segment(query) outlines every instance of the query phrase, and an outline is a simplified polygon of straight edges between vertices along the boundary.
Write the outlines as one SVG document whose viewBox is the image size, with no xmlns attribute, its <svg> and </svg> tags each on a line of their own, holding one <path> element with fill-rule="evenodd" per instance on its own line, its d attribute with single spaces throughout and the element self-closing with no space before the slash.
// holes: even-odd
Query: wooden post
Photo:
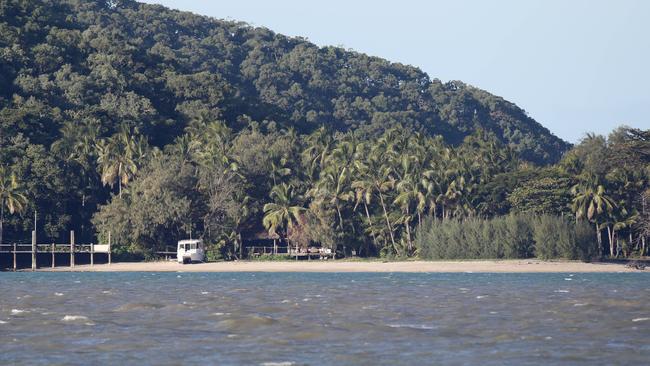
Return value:
<svg viewBox="0 0 650 366">
<path fill-rule="evenodd" d="M 111 262 L 111 233 L 109 230 L 108 237 L 108 263 L 110 266 Z"/>
<path fill-rule="evenodd" d="M 92 242 L 90 245 L 90 262 L 91 266 L 94 266 L 94 245 Z"/>
<path fill-rule="evenodd" d="M 17 246 L 15 242 L 13 244 L 13 271 L 15 272 L 17 268 L 17 263 L 16 256 Z"/>
<path fill-rule="evenodd" d="M 53 242 L 51 245 L 51 259 L 52 263 L 51 264 L 51 268 L 55 268 L 55 245 Z"/>
<path fill-rule="evenodd" d="M 33 272 L 35 270 L 37 266 L 36 259 L 36 249 L 37 251 L 36 242 L 36 232 L 34 229 L 32 232 L 32 263 L 31 267 Z"/>
<path fill-rule="evenodd" d="M 74 245 L 75 239 L 74 230 L 71 230 L 70 233 L 70 267 L 74 267 L 75 265 L 75 243 Z"/>
</svg>

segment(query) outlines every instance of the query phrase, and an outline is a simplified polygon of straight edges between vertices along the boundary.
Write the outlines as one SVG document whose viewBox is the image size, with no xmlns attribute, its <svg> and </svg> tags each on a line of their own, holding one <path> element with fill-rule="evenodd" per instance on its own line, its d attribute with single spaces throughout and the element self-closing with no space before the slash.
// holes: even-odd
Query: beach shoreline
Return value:
<svg viewBox="0 0 650 366">
<path fill-rule="evenodd" d="M 607 263 L 601 262 L 587 263 L 576 261 L 546 261 L 531 259 L 529 260 L 487 260 L 465 261 L 348 261 L 344 260 L 330 261 L 240 261 L 188 264 L 184 265 L 171 261 L 141 262 L 124 262 L 108 264 L 80 265 L 72 267 L 41 268 L 37 271 L 50 272 L 381 272 L 407 272 L 412 273 L 423 272 L 453 273 L 466 272 L 489 273 L 599 273 L 626 272 L 643 272 L 627 267 L 621 263 Z"/>
</svg>

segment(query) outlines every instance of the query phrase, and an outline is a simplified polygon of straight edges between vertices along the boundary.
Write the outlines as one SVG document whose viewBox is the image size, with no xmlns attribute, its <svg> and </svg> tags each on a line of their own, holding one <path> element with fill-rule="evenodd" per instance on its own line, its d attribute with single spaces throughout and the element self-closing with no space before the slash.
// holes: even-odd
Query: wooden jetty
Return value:
<svg viewBox="0 0 650 366">
<path fill-rule="evenodd" d="M 0 255 L 7 253 L 13 256 L 13 270 L 16 271 L 17 267 L 17 254 L 31 254 L 31 271 L 38 269 L 37 256 L 38 253 L 51 253 L 51 266 L 53 269 L 56 265 L 56 254 L 65 253 L 69 253 L 70 257 L 70 267 L 75 267 L 75 256 L 82 253 L 90 255 L 90 265 L 93 266 L 96 254 L 106 254 L 109 266 L 112 260 L 111 249 L 111 236 L 109 232 L 108 237 L 108 242 L 105 244 L 97 244 L 93 243 L 87 244 L 75 244 L 75 238 L 74 231 L 70 232 L 70 243 L 37 243 L 36 232 L 32 230 L 32 238 L 31 243 L 27 244 L 23 243 L 0 244 Z"/>
<path fill-rule="evenodd" d="M 275 246 L 271 247 L 265 246 L 251 246 L 246 248 L 247 252 L 248 258 L 258 257 L 264 255 L 282 255 L 289 256 L 297 260 L 302 258 L 307 260 L 316 259 L 334 259 L 334 253 L 324 251 L 319 248 L 309 248 L 305 250 L 301 250 L 297 248 Z"/>
</svg>

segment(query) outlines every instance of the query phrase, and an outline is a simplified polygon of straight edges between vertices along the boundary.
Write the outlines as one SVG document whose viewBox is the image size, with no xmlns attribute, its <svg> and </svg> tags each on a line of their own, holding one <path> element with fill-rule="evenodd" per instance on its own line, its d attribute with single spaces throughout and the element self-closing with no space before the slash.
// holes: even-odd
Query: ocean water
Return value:
<svg viewBox="0 0 650 366">
<path fill-rule="evenodd" d="M 439 274 L 323 273 L 0 273 L 0 365 L 100 364 L 143 365 L 213 364 L 220 365 L 457 365 L 470 364 L 493 365 L 641 365 L 650 363 L 650 273 L 597 274 L 483 274 L 473 273 Z"/>
</svg>

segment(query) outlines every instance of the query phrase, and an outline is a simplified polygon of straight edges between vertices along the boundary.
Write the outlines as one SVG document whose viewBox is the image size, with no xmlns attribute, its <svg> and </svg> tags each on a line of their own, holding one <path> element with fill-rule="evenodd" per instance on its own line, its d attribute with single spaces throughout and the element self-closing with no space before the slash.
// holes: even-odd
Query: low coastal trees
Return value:
<svg viewBox="0 0 650 366">
<path fill-rule="evenodd" d="M 114 196 L 110 203 L 101 207 L 93 218 L 93 223 L 100 233 L 111 231 L 118 244 L 131 251 L 147 253 L 188 236 L 192 233 L 197 237 L 203 237 L 208 244 L 217 242 L 237 230 L 237 221 L 243 214 L 238 197 L 241 192 L 240 185 L 232 173 L 221 169 L 199 169 L 193 164 L 184 161 L 182 156 L 155 156 L 138 172 L 128 188 L 124 190 L 122 196 Z"/>
</svg>

